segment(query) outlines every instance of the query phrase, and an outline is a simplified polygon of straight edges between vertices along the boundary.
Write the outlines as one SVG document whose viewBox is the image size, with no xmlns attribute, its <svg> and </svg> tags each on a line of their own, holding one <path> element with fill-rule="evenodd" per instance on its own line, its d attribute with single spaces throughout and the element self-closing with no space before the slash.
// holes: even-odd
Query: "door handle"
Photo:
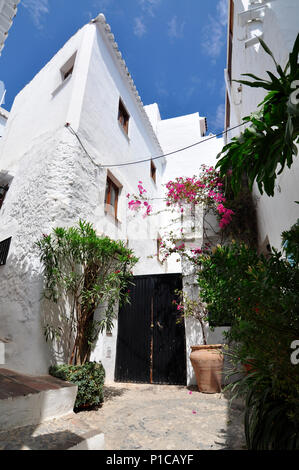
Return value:
<svg viewBox="0 0 299 470">
<path fill-rule="evenodd" d="M 163 329 L 163 324 L 162 326 L 158 320 L 157 323 L 157 324 L 160 329 Z"/>
</svg>

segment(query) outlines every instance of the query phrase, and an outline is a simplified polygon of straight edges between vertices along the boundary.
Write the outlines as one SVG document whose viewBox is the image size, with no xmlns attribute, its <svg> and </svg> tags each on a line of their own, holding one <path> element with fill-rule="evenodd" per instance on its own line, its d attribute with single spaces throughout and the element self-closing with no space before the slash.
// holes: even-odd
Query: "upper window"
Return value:
<svg viewBox="0 0 299 470">
<path fill-rule="evenodd" d="M 74 68 L 76 56 L 76 53 L 74 53 L 70 59 L 66 62 L 60 70 L 63 82 L 64 81 L 68 78 L 68 77 L 72 75 Z"/>
<path fill-rule="evenodd" d="M 118 120 L 125 133 L 128 134 L 129 118 L 130 118 L 129 114 L 126 109 L 123 103 L 120 98 L 119 102 L 118 119 Z"/>
<path fill-rule="evenodd" d="M 10 246 L 11 241 L 11 237 L 7 239 L 0 242 L 0 264 L 1 266 L 6 264 L 6 262 Z"/>
<path fill-rule="evenodd" d="M 9 186 L 7 185 L 2 185 L 4 186 L 0 186 L 0 210 L 1 208 L 3 203 L 7 192 L 9 188 Z"/>
<path fill-rule="evenodd" d="M 117 217 L 118 201 L 120 188 L 115 184 L 109 176 L 108 175 L 106 184 L 105 201 L 105 210 L 106 212 L 112 214 L 116 219 Z"/>
<path fill-rule="evenodd" d="M 156 167 L 152 160 L 151 161 L 151 165 L 150 169 L 151 175 L 152 180 L 156 183 Z"/>
</svg>

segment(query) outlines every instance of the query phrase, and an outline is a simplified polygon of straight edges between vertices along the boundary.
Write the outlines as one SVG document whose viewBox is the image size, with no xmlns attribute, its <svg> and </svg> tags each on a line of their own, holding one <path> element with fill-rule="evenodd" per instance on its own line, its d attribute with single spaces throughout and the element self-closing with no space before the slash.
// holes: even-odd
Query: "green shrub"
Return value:
<svg viewBox="0 0 299 470">
<path fill-rule="evenodd" d="M 208 310 L 219 320 L 229 314 L 231 321 L 231 328 L 227 335 L 233 349 L 229 355 L 235 367 L 233 372 L 238 372 L 240 363 L 249 364 L 253 367 L 250 372 L 231 386 L 234 392 L 246 398 L 245 429 L 248 449 L 257 450 L 296 449 L 299 445 L 299 366 L 291 362 L 291 344 L 299 338 L 299 265 L 289 261 L 274 249 L 268 256 L 259 255 L 245 245 L 235 243 L 230 246 L 218 247 L 210 254 L 202 255 L 202 269 L 199 273 L 199 282 L 202 300 L 207 303 Z M 289 246 L 292 254 L 296 253 L 296 243 L 293 237 Z M 286 239 L 291 240 L 289 234 Z"/>
<path fill-rule="evenodd" d="M 58 378 L 78 385 L 78 390 L 74 409 L 84 406 L 82 405 L 100 405 L 103 401 L 103 388 L 105 376 L 105 371 L 103 365 L 100 363 L 92 362 L 88 362 L 82 365 L 68 365 L 66 364 L 51 366 L 49 372 L 51 375 Z"/>
<path fill-rule="evenodd" d="M 255 265 L 259 262 L 259 258 L 255 250 L 249 248 L 244 244 L 233 243 L 229 246 L 219 246 L 210 254 L 205 254 L 200 257 L 200 270 L 198 273 L 198 282 L 200 289 L 200 295 L 202 299 L 207 305 L 209 323 L 215 326 L 219 326 L 230 325 L 236 317 L 239 318 L 240 302 L 240 297 L 243 301 L 247 291 L 241 293 L 244 284 L 249 276 L 248 267 Z"/>
<path fill-rule="evenodd" d="M 118 241 L 98 235 L 93 225 L 80 219 L 76 226 L 67 228 L 55 227 L 50 235 L 44 234 L 36 244 L 40 253 L 40 258 L 44 268 L 44 297 L 50 301 L 60 304 L 59 315 L 51 316 L 46 318 L 45 336 L 47 341 L 55 339 L 63 342 L 69 364 L 83 364 L 89 361 L 92 347 L 99 334 L 106 330 L 111 331 L 117 306 L 129 302 L 128 286 L 131 282 L 133 266 L 137 263 L 138 258 L 134 257 L 132 250 L 128 249 L 123 241 Z M 95 312 L 98 307 L 106 305 L 106 310 L 103 317 L 100 321 L 95 321 Z M 67 346 L 62 339 L 67 335 L 72 339 Z M 70 313 L 64 302 L 66 298 L 72 307 Z M 57 329 L 57 319 L 59 322 Z"/>
</svg>

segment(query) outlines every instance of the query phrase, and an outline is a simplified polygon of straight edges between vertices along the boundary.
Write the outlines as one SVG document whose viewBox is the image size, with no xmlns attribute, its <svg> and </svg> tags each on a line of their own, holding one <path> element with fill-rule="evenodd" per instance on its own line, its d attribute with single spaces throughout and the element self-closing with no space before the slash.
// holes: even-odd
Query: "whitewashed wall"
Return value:
<svg viewBox="0 0 299 470">
<path fill-rule="evenodd" d="M 163 193 L 162 184 L 184 172 L 185 177 L 196 173 L 201 163 L 214 164 L 216 155 L 222 144 L 220 140 L 212 140 L 166 161 L 162 158 L 154 161 L 157 168 L 157 181 L 153 182 L 150 175 L 150 162 L 116 168 L 110 167 L 110 175 L 122 185 L 119 201 L 117 222 L 103 211 L 107 170 L 100 165 L 110 165 L 157 156 L 200 140 L 205 132 L 204 119 L 197 114 L 164 121 L 160 120 L 158 106 L 147 107 L 145 112 L 104 19 L 101 15 L 97 20 L 78 31 L 15 99 L 10 115 L 0 151 L 0 171 L 14 176 L 0 213 L 0 240 L 13 237 L 7 263 L 0 268 L 0 337 L 6 340 L 6 366 L 29 373 L 46 373 L 50 362 L 55 357 L 65 362 L 65 353 L 62 347 L 54 352 L 42 335 L 46 314 L 55 315 L 55 309 L 41 301 L 43 278 L 38 254 L 34 244 L 36 240 L 56 226 L 72 226 L 81 218 L 93 222 L 98 232 L 126 242 L 141 259 L 134 270 L 135 275 L 182 271 L 179 263 L 162 265 L 156 258 L 157 236 L 165 222 L 164 214 L 142 219 L 142 213 L 136 216 L 128 210 L 127 193 L 137 193 L 138 181 L 142 181 L 155 211 L 161 208 Z M 94 349 L 92 359 L 103 361 L 108 380 L 113 380 L 116 349 L 117 321 L 111 336 L 101 335 Z M 128 137 L 117 121 L 119 97 L 130 114 Z M 76 60 L 73 73 L 63 83 L 60 70 L 75 52 Z M 67 121 L 76 131 L 90 156 L 88 157 L 77 140 L 64 126 Z M 192 341 L 201 342 L 200 336 L 195 326 L 190 326 Z M 189 366 L 188 384 L 192 379 Z"/>
<path fill-rule="evenodd" d="M 100 25 L 89 24 L 77 33 L 18 95 L 13 105 L 2 146 L 0 160 L 0 170 L 15 175 L 0 213 L 0 241 L 11 236 L 12 240 L 7 265 L 0 267 L 0 337 L 9 341 L 6 346 L 6 366 L 30 373 L 46 373 L 52 353 L 43 336 L 43 325 L 44 305 L 41 301 L 42 285 L 41 268 L 37 251 L 34 246 L 36 240 L 56 226 L 71 226 L 81 217 L 95 224 L 99 232 L 125 240 L 127 236 L 126 217 L 127 205 L 126 192 L 137 191 L 138 180 L 142 179 L 149 192 L 155 194 L 158 188 L 150 181 L 149 163 L 133 170 L 115 171 L 114 175 L 123 185 L 119 207 L 120 230 L 109 218 L 104 216 L 104 196 L 107 172 L 96 163 L 118 162 L 150 156 L 161 151 L 146 115 L 142 115 L 135 96 L 125 83 L 126 79 L 110 55 L 112 47 L 101 39 Z M 128 141 L 117 121 L 118 101 L 120 94 L 131 116 Z M 74 73 L 62 83 L 60 69 L 77 50 Z M 76 139 L 64 126 L 68 121 L 79 134 L 94 158 L 94 163 L 87 157 Z M 141 235 L 148 237 L 149 231 L 147 226 L 140 231 Z M 162 162 L 157 165 L 158 185 L 161 171 Z M 160 264 L 155 260 L 151 260 L 160 270 Z M 104 102 L 110 94 L 109 106 Z M 155 269 L 150 265 L 147 271 L 151 272 Z M 63 351 L 58 351 L 63 361 Z M 134 249 L 134 239 L 131 244 Z"/>
<path fill-rule="evenodd" d="M 295 0 L 278 0 L 267 2 L 260 22 L 255 22 L 250 25 L 241 25 L 241 16 L 248 10 L 249 0 L 234 0 L 234 32 L 232 62 L 232 79 L 244 79 L 240 74 L 245 73 L 252 73 L 260 77 L 269 78 L 265 71 L 269 70 L 276 75 L 275 66 L 271 58 L 257 43 L 246 47 L 246 43 L 257 35 L 263 34 L 263 39 L 272 51 L 278 63 L 285 67 L 290 52 L 298 32 L 299 2 Z M 291 169 L 285 168 L 282 174 L 276 179 L 275 197 L 261 196 L 256 185 L 254 189 L 254 194 L 257 199 L 257 208 L 259 239 L 259 243 L 262 248 L 269 239 L 269 244 L 280 250 L 281 246 L 281 232 L 294 224 L 299 216 L 299 206 L 293 203 L 298 197 L 299 160 L 295 157 L 295 161 Z M 252 88 L 242 85 L 242 92 L 238 91 L 239 84 L 233 81 L 231 91 L 232 101 L 231 126 L 239 124 L 242 118 L 257 110 L 257 106 L 263 99 L 266 93 L 261 89 Z M 230 136 L 236 135 L 239 131 L 233 131 Z"/>
<path fill-rule="evenodd" d="M 203 142 L 210 136 L 204 136 L 205 130 L 205 120 L 196 113 L 165 120 L 161 120 L 158 105 L 154 104 L 145 107 L 147 113 L 158 136 L 165 155 L 166 154 L 201 141 L 199 145 L 167 157 L 167 163 L 163 174 L 162 185 L 179 176 L 188 177 L 198 174 L 201 164 L 212 166 L 216 164 L 216 157 L 223 146 L 223 139 L 216 138 Z M 203 344 L 202 330 L 198 322 L 191 318 L 185 319 L 187 384 L 196 384 L 196 378 L 189 358 L 191 351 L 191 346 L 198 344 Z M 188 265 L 183 268 L 177 255 L 171 255 L 166 262 L 167 272 L 182 272 L 184 289 L 192 296 L 196 293 L 187 286 L 187 282 L 194 281 L 194 276 L 190 276 Z M 160 219 L 160 232 L 162 236 L 171 229 L 182 228 L 180 220 L 174 223 L 171 221 L 175 218 L 180 219 L 179 214 L 164 212 Z M 193 238 L 188 244 L 193 247 L 201 247 L 203 238 L 201 207 L 197 207 L 195 232 L 189 235 Z M 213 331 L 206 325 L 207 344 L 223 343 L 224 339 L 222 333 L 225 329 L 218 327 Z M 186 233 L 186 222 L 183 222 L 184 232 Z M 187 218 L 187 223 L 191 222 Z"/>
<path fill-rule="evenodd" d="M 0 109 L 0 138 L 2 138 L 3 134 L 4 134 L 4 130 L 7 123 L 7 121 L 9 114 L 5 109 L 1 108 Z M 1 147 L 1 140 L 0 141 L 0 149 Z"/>
</svg>

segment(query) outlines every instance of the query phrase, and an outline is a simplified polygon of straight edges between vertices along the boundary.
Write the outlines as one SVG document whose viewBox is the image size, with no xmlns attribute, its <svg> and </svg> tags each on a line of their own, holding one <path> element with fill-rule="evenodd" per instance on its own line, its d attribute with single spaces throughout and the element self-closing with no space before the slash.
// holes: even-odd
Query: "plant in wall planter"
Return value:
<svg viewBox="0 0 299 470">
<path fill-rule="evenodd" d="M 178 296 L 178 300 L 173 301 L 177 305 L 177 309 L 181 311 L 183 317 L 191 317 L 199 322 L 202 332 L 203 344 L 191 346 L 190 360 L 195 373 L 198 389 L 201 393 L 220 393 L 222 380 L 223 362 L 222 344 L 207 344 L 207 341 L 205 329 L 205 323 L 207 320 L 207 311 L 204 304 L 199 297 L 194 300 L 190 298 L 186 292 L 182 291 L 176 291 L 176 295 Z"/>
</svg>

